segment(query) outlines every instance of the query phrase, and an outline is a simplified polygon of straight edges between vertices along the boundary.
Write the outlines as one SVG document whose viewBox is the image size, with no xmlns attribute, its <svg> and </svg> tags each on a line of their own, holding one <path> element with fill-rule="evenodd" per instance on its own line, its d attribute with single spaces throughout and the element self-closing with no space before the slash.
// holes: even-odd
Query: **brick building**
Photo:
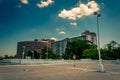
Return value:
<svg viewBox="0 0 120 80">
<path fill-rule="evenodd" d="M 33 50 L 40 54 L 41 54 L 43 48 L 46 47 L 51 48 L 51 43 L 55 41 L 48 39 L 41 39 L 40 41 L 36 39 L 33 41 L 22 41 L 17 43 L 17 57 L 19 58 L 23 58 L 24 54 L 28 52 L 29 51 L 33 51 Z"/>
</svg>

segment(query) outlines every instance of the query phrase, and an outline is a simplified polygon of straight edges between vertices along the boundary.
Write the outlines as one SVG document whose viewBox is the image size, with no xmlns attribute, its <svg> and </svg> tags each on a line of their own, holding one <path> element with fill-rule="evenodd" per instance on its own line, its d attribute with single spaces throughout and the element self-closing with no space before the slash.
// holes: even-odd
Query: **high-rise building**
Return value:
<svg viewBox="0 0 120 80">
<path fill-rule="evenodd" d="M 88 31 L 86 31 L 82 33 L 81 36 L 71 38 L 67 38 L 59 41 L 57 41 L 53 43 L 52 42 L 52 46 L 51 44 L 54 54 L 55 53 L 61 54 L 59 55 L 65 54 L 65 50 L 67 46 L 67 42 L 70 41 L 77 39 L 87 40 L 91 42 L 96 45 L 97 43 L 96 33 Z"/>
<path fill-rule="evenodd" d="M 66 39 L 58 41 L 57 41 L 53 43 L 52 44 L 51 46 L 54 53 L 57 53 L 61 55 L 64 54 L 66 47 L 68 39 L 67 37 Z"/>
<path fill-rule="evenodd" d="M 88 31 L 87 29 L 86 31 L 81 34 L 81 36 L 84 36 L 86 38 L 84 39 L 92 42 L 92 43 L 96 45 L 97 44 L 97 40 L 96 33 Z"/>
<path fill-rule="evenodd" d="M 43 48 L 46 47 L 51 48 L 51 43 L 55 41 L 48 39 L 41 39 L 40 41 L 37 39 L 33 40 L 35 41 L 22 41 L 17 43 L 17 57 L 19 58 L 23 58 L 23 57 L 25 54 L 26 53 L 29 51 L 35 51 L 40 54 L 41 54 Z"/>
</svg>

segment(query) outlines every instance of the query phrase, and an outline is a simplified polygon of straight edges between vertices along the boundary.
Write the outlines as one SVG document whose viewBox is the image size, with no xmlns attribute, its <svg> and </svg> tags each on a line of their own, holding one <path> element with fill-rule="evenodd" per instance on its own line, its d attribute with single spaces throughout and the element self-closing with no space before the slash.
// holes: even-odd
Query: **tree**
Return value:
<svg viewBox="0 0 120 80">
<path fill-rule="evenodd" d="M 69 55 L 71 53 L 75 54 L 77 56 L 77 60 L 78 59 L 82 58 L 83 51 L 86 49 L 95 48 L 97 47 L 90 42 L 90 41 L 78 39 L 74 39 L 76 40 L 68 41 L 66 50 L 66 54 Z"/>
<path fill-rule="evenodd" d="M 83 53 L 82 57 L 85 58 L 98 59 L 98 50 L 96 49 L 85 49 L 83 52 Z"/>
<path fill-rule="evenodd" d="M 111 41 L 108 45 L 107 43 L 107 48 L 101 50 L 102 59 L 106 59 L 110 60 L 111 58 L 111 60 L 120 59 L 120 45 L 115 41 Z"/>
<path fill-rule="evenodd" d="M 101 58 L 106 60 L 110 60 L 111 58 L 111 54 L 110 56 L 111 52 L 107 49 L 101 49 Z"/>
<path fill-rule="evenodd" d="M 70 54 L 63 54 L 62 57 L 64 59 L 73 59 L 73 57 L 74 53 L 70 52 Z"/>
<path fill-rule="evenodd" d="M 62 57 L 64 59 L 69 59 L 69 55 L 65 54 L 63 54 Z"/>
<path fill-rule="evenodd" d="M 28 51 L 25 55 L 25 56 L 29 56 L 33 59 L 34 58 L 35 59 L 39 59 L 40 57 L 39 53 L 36 52 L 38 51 L 32 50 Z"/>
<path fill-rule="evenodd" d="M 110 49 L 113 49 L 117 47 L 120 47 L 120 45 L 115 41 L 111 41 L 108 45 L 107 43 L 107 47 L 110 51 Z"/>
<path fill-rule="evenodd" d="M 45 47 L 42 49 L 41 58 L 44 59 L 48 56 L 46 54 L 47 52 L 47 47 Z"/>
<path fill-rule="evenodd" d="M 60 54 L 54 53 L 53 54 L 53 50 L 50 48 L 44 47 L 42 50 L 41 56 L 42 54 L 42 59 L 46 59 L 48 55 L 49 60 L 50 59 L 60 59 Z M 46 53 L 47 53 L 47 54 L 46 55 Z"/>
<path fill-rule="evenodd" d="M 8 55 L 4 55 L 4 59 L 9 59 Z"/>
<path fill-rule="evenodd" d="M 0 60 L 3 60 L 3 58 L 4 57 L 0 56 Z"/>
</svg>

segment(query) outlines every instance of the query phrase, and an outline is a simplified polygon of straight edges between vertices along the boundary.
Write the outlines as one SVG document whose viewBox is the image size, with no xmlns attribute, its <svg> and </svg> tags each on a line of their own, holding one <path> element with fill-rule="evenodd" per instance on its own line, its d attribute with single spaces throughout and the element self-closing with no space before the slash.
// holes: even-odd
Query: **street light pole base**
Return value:
<svg viewBox="0 0 120 80">
<path fill-rule="evenodd" d="M 104 66 L 100 63 L 99 65 L 98 63 L 97 71 L 100 72 L 104 72 Z"/>
</svg>

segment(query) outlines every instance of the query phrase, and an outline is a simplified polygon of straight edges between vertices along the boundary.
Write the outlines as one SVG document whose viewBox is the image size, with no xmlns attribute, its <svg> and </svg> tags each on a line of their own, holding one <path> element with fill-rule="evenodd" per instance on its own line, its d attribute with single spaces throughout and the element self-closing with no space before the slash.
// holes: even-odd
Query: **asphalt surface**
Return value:
<svg viewBox="0 0 120 80">
<path fill-rule="evenodd" d="M 47 64 L 34 64 L 18 65 L 0 65 L 0 80 L 120 80 L 120 64 L 110 63 L 103 63 L 105 71 L 103 72 L 97 72 L 96 70 L 98 63 L 96 62 L 82 62 L 76 63 L 76 65 L 74 68 L 74 62 L 64 62 L 66 63 L 62 62 L 64 63 Z"/>
</svg>

